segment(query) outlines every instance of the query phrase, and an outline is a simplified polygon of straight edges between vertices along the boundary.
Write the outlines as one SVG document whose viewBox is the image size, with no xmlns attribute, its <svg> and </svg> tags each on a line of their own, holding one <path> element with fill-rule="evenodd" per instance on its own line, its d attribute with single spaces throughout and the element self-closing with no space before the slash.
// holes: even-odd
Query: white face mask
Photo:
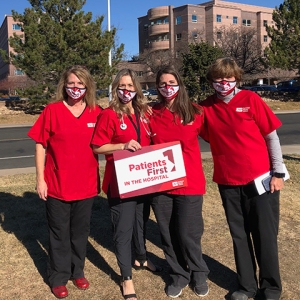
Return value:
<svg viewBox="0 0 300 300">
<path fill-rule="evenodd" d="M 119 99 L 121 103 L 126 104 L 130 102 L 135 97 L 136 93 L 137 92 L 130 91 L 126 89 L 117 89 L 117 94 Z"/>
<path fill-rule="evenodd" d="M 81 100 L 84 96 L 86 92 L 86 88 L 71 87 L 73 88 L 66 87 L 66 92 L 71 99 L 77 102 Z"/>
<path fill-rule="evenodd" d="M 236 81 L 231 81 L 223 80 L 219 82 L 213 82 L 213 87 L 216 91 L 218 93 L 223 96 L 225 96 L 231 93 L 234 89 L 236 85 Z"/>
<path fill-rule="evenodd" d="M 163 87 L 159 87 L 158 89 L 161 94 L 165 99 L 165 100 L 170 101 L 174 99 L 177 95 L 179 91 L 179 85 L 166 85 Z"/>
</svg>

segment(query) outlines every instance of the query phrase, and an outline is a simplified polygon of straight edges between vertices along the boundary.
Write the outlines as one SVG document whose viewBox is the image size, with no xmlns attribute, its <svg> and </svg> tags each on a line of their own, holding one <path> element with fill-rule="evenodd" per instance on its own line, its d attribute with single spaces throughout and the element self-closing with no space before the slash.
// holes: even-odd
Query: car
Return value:
<svg viewBox="0 0 300 300">
<path fill-rule="evenodd" d="M 144 89 L 142 89 L 143 94 L 145 97 L 149 96 L 149 91 L 148 91 Z"/>
<path fill-rule="evenodd" d="M 277 88 L 275 86 L 271 85 L 256 85 L 258 86 L 245 87 L 245 89 L 255 92 L 258 94 L 264 94 L 264 95 L 268 94 L 272 94 L 276 92 L 277 92 Z"/>
<path fill-rule="evenodd" d="M 153 88 L 154 89 L 148 89 L 149 95 L 152 96 L 157 96 L 158 94 L 157 90 Z"/>
<path fill-rule="evenodd" d="M 278 83 L 277 86 L 277 90 L 282 93 L 286 92 L 289 93 L 295 93 L 299 91 L 300 91 L 300 82 L 297 80 L 289 80 L 287 81 L 283 81 Z"/>
<path fill-rule="evenodd" d="M 96 91 L 96 95 L 102 97 L 108 97 L 109 96 L 109 92 L 108 89 L 101 89 Z"/>
</svg>

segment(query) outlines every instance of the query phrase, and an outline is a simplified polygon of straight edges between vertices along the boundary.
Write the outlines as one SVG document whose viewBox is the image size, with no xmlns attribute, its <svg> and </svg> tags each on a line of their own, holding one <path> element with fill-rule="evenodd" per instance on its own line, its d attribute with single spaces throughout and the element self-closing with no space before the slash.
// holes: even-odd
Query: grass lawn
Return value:
<svg viewBox="0 0 300 300">
<path fill-rule="evenodd" d="M 46 282 L 46 268 L 48 241 L 44 202 L 38 198 L 35 192 L 35 175 L 31 174 L 0 177 L 0 264 L 0 299 L 35 299 L 39 300 L 54 299 Z M 210 269 L 209 281 L 210 293 L 205 299 L 213 300 L 228 299 L 229 295 L 236 289 L 236 275 L 231 241 L 223 210 L 216 186 L 211 180 L 212 174 L 212 159 L 205 159 L 203 163 L 207 181 L 207 194 L 205 195 L 203 211 L 205 227 L 202 243 L 204 257 Z M 122 299 L 119 287 L 119 271 L 113 249 L 111 225 L 108 206 L 104 195 L 100 195 L 94 203 L 91 225 L 91 231 L 88 243 L 85 273 L 91 285 L 87 291 L 80 291 L 71 282 L 67 284 L 70 300 L 86 299 L 111 300 Z M 300 258 L 299 246 L 300 242 L 300 204 L 299 200 L 300 188 L 300 155 L 285 155 L 284 159 L 291 176 L 281 194 L 281 214 L 279 236 L 279 245 L 280 263 L 283 286 L 283 300 L 299 300 L 300 290 L 299 282 Z M 164 292 L 165 284 L 169 282 L 169 270 L 161 249 L 159 231 L 153 213 L 147 227 L 147 246 L 151 259 L 165 268 L 163 274 L 155 275 L 146 271 L 132 271 L 138 300 L 169 299 Z M 180 299 L 200 299 L 186 286 Z"/>
</svg>

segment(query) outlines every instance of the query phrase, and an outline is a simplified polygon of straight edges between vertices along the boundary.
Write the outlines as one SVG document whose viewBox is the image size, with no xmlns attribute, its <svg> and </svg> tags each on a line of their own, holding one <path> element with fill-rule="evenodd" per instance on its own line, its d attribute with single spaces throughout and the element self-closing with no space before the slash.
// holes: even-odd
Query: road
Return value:
<svg viewBox="0 0 300 300">
<path fill-rule="evenodd" d="M 24 126 L 22 127 L 12 127 L 0 128 L 0 170 L 33 167 L 34 165 L 34 158 L 35 144 L 31 139 L 27 137 L 27 133 L 31 126 Z M 283 124 L 277 131 L 280 138 L 281 146 L 293 145 L 298 146 L 300 150 L 300 113 L 286 113 L 277 115 Z M 205 154 L 210 152 L 209 144 L 200 139 L 201 152 Z M 103 156 L 99 159 L 103 160 Z"/>
</svg>

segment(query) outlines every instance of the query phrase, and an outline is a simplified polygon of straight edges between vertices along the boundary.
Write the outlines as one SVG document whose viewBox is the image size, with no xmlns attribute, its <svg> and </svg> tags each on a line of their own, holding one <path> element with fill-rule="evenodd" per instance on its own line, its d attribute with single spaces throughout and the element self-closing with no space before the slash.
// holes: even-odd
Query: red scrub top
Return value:
<svg viewBox="0 0 300 300">
<path fill-rule="evenodd" d="M 92 144 L 100 147 L 106 144 L 113 144 L 126 143 L 133 139 L 137 141 L 138 139 L 137 132 L 134 126 L 126 114 L 123 115 L 123 121 L 119 118 L 117 113 L 111 108 L 107 108 L 103 110 L 98 119 L 92 141 Z M 108 193 L 108 189 L 110 186 L 110 196 L 114 198 L 119 197 L 119 193 L 113 157 L 112 153 L 107 155 L 105 155 L 106 159 L 106 163 L 104 176 L 102 186 L 103 191 L 107 194 Z M 141 140 L 140 143 L 142 147 L 150 145 L 150 131 L 148 123 L 145 118 L 139 119 L 140 127 L 140 136 Z M 134 114 L 130 117 L 136 125 L 136 118 Z M 124 123 L 126 125 L 126 129 L 121 129 L 121 125 Z"/>
<path fill-rule="evenodd" d="M 205 121 L 205 125 L 202 129 L 201 135 L 205 140 L 209 141 L 214 161 L 214 168 L 213 181 L 219 184 L 230 185 L 243 185 L 249 183 L 257 177 L 269 171 L 271 167 L 267 146 L 264 137 L 265 136 L 275 130 L 281 125 L 280 121 L 266 104 L 256 93 L 246 90 L 242 90 L 235 95 L 228 104 L 216 97 L 216 95 L 211 96 L 201 103 L 204 109 Z"/>
<path fill-rule="evenodd" d="M 202 163 L 199 143 L 198 141 L 198 137 L 203 121 L 203 115 L 195 114 L 195 120 L 187 125 L 183 125 L 178 117 L 174 120 L 174 114 L 160 104 L 158 104 L 153 107 L 153 114 L 150 121 L 152 143 L 157 144 L 175 141 L 179 141 L 181 145 L 185 167 L 187 180 L 187 187 L 172 190 L 167 192 L 168 194 L 183 195 L 201 195 L 205 194 L 205 189 L 206 183 L 202 167 Z"/>
<path fill-rule="evenodd" d="M 44 175 L 48 188 L 48 195 L 55 198 L 66 201 L 81 200 L 96 196 L 99 192 L 99 178 L 98 157 L 93 152 L 90 144 L 97 118 L 102 109 L 97 106 L 92 110 L 86 107 L 81 116 L 77 118 L 72 114 L 62 101 L 47 105 L 43 112 L 28 133 L 28 136 L 37 142 L 42 144 L 46 149 L 46 159 Z"/>
</svg>

